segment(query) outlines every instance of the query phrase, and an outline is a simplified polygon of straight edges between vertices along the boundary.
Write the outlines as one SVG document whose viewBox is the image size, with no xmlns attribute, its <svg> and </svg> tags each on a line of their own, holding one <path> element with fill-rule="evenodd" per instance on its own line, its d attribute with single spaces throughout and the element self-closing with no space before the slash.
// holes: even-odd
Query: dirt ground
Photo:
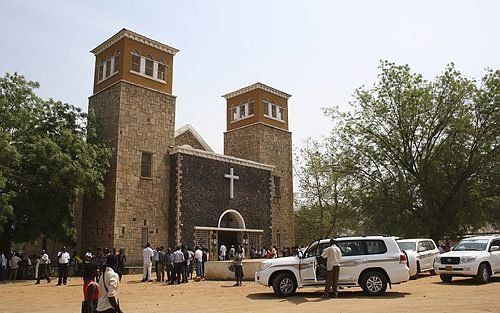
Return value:
<svg viewBox="0 0 500 313">
<path fill-rule="evenodd" d="M 271 289 L 252 282 L 246 282 L 243 287 L 232 287 L 232 282 L 209 281 L 195 282 L 177 286 L 169 286 L 159 283 L 140 283 L 140 275 L 125 276 L 119 288 L 121 305 L 125 313 L 138 312 L 144 313 L 155 312 L 178 312 L 183 310 L 188 312 L 219 313 L 311 312 L 357 312 L 452 312 L 457 313 L 464 312 L 500 312 L 499 298 L 500 294 L 500 277 L 493 277 L 491 283 L 484 285 L 477 285 L 470 279 L 457 278 L 450 284 L 442 284 L 438 277 L 423 276 L 416 280 L 394 286 L 382 297 L 365 297 L 359 288 L 343 289 L 337 299 L 321 299 L 321 289 L 317 288 L 300 289 L 296 296 L 288 298 L 279 298 L 274 296 Z M 53 312 L 79 312 L 82 295 L 82 281 L 78 278 L 70 278 L 67 286 L 56 287 L 53 281 L 50 285 L 45 282 L 36 286 L 31 282 L 23 282 L 0 284 L 0 313 L 34 312 L 38 313 Z"/>
</svg>

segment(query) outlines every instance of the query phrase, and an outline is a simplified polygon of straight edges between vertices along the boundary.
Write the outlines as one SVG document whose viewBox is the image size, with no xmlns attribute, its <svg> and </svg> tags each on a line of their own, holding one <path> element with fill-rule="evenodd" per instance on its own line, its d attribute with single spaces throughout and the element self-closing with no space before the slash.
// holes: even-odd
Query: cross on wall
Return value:
<svg viewBox="0 0 500 313">
<path fill-rule="evenodd" d="M 230 170 L 229 174 L 225 174 L 224 177 L 230 179 L 230 198 L 233 199 L 234 197 L 234 180 L 239 180 L 239 176 L 234 175 L 234 169 L 232 168 L 230 168 Z"/>
</svg>

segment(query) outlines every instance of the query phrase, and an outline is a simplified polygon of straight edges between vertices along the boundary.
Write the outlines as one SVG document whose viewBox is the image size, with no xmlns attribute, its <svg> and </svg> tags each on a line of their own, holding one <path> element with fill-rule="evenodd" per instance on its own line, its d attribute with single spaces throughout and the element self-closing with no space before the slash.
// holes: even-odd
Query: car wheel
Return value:
<svg viewBox="0 0 500 313">
<path fill-rule="evenodd" d="M 281 273 L 283 274 L 279 274 L 274 278 L 273 283 L 273 290 L 275 294 L 279 296 L 284 297 L 292 296 L 295 292 L 297 288 L 297 283 L 296 285 L 295 279 L 292 274 L 288 273 Z"/>
<path fill-rule="evenodd" d="M 453 277 L 454 276 L 446 274 L 442 274 L 441 273 L 440 278 L 443 281 L 441 282 L 450 283 L 452 281 Z"/>
<path fill-rule="evenodd" d="M 477 275 L 475 277 L 475 281 L 478 283 L 483 284 L 488 282 L 489 281 L 490 273 L 489 269 L 485 263 L 483 263 L 479 266 Z"/>
<path fill-rule="evenodd" d="M 363 290 L 366 295 L 375 296 L 383 295 L 387 288 L 387 279 L 384 274 L 377 271 L 372 271 L 365 274 L 362 278 L 360 284 Z"/>
</svg>

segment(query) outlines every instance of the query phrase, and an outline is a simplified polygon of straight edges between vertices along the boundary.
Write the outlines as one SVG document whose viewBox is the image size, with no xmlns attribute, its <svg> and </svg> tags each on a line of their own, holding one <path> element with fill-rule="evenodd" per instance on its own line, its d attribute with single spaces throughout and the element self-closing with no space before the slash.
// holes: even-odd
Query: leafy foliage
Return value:
<svg viewBox="0 0 500 313">
<path fill-rule="evenodd" d="M 111 150 L 97 140 L 97 130 L 86 126 L 97 124 L 87 120 L 93 115 L 88 116 L 77 107 L 51 99 L 44 101 L 35 94 L 34 89 L 38 88 L 38 83 L 32 82 L 17 74 L 6 74 L 0 81 L 0 225 L 0 236 L 4 245 L 10 244 L 11 240 L 20 241 L 31 241 L 42 234 L 48 238 L 70 243 L 75 239 L 73 208 L 79 197 L 86 193 L 103 196 L 104 192 L 103 177 L 109 166 Z"/>
</svg>

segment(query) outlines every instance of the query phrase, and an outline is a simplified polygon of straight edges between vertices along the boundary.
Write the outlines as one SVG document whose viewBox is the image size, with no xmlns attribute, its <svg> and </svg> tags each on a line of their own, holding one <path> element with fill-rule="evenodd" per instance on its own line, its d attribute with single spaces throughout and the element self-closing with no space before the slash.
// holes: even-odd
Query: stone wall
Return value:
<svg viewBox="0 0 500 313">
<path fill-rule="evenodd" d="M 247 229 L 260 229 L 264 231 L 263 240 L 270 243 L 271 235 L 271 220 L 270 171 L 253 167 L 181 153 L 174 153 L 172 157 L 172 168 L 176 168 L 177 184 L 174 189 L 177 193 L 176 200 L 171 210 L 178 219 L 178 226 L 180 238 L 170 242 L 171 247 L 180 242 L 189 246 L 194 245 L 194 226 L 217 227 L 220 216 L 227 210 L 232 209 L 238 211 L 243 218 Z M 239 176 L 239 180 L 235 180 L 234 199 L 230 198 L 229 180 L 223 176 L 229 173 L 230 168 L 234 168 L 234 174 Z M 176 227 L 170 229 L 175 232 Z"/>
<path fill-rule="evenodd" d="M 281 248 L 294 245 L 293 190 L 292 155 L 292 138 L 290 132 L 261 123 L 257 123 L 232 130 L 224 133 L 224 154 L 250 160 L 275 166 L 272 176 L 280 176 L 281 186 L 281 197 L 276 197 L 273 189 L 272 206 L 272 244 L 276 246 L 279 240 Z"/>
<path fill-rule="evenodd" d="M 166 246 L 168 238 L 168 211 L 170 180 L 169 150 L 174 144 L 175 99 L 176 97 L 122 81 L 89 98 L 89 108 L 95 108 L 97 118 L 103 126 L 103 138 L 107 139 L 115 150 L 111 164 L 111 169 L 105 180 L 106 186 L 106 194 L 104 200 L 90 199 L 86 203 L 84 211 L 84 242 L 90 247 L 125 248 L 129 265 L 142 263 L 142 251 L 141 242 L 143 229 L 147 229 L 148 241 L 154 246 Z M 152 169 L 152 178 L 141 177 L 141 156 L 143 151 L 153 154 Z"/>
<path fill-rule="evenodd" d="M 182 133 L 175 137 L 175 146 L 189 145 L 190 146 L 195 149 L 203 150 L 207 150 L 199 141 L 190 131 L 186 131 Z"/>
</svg>

